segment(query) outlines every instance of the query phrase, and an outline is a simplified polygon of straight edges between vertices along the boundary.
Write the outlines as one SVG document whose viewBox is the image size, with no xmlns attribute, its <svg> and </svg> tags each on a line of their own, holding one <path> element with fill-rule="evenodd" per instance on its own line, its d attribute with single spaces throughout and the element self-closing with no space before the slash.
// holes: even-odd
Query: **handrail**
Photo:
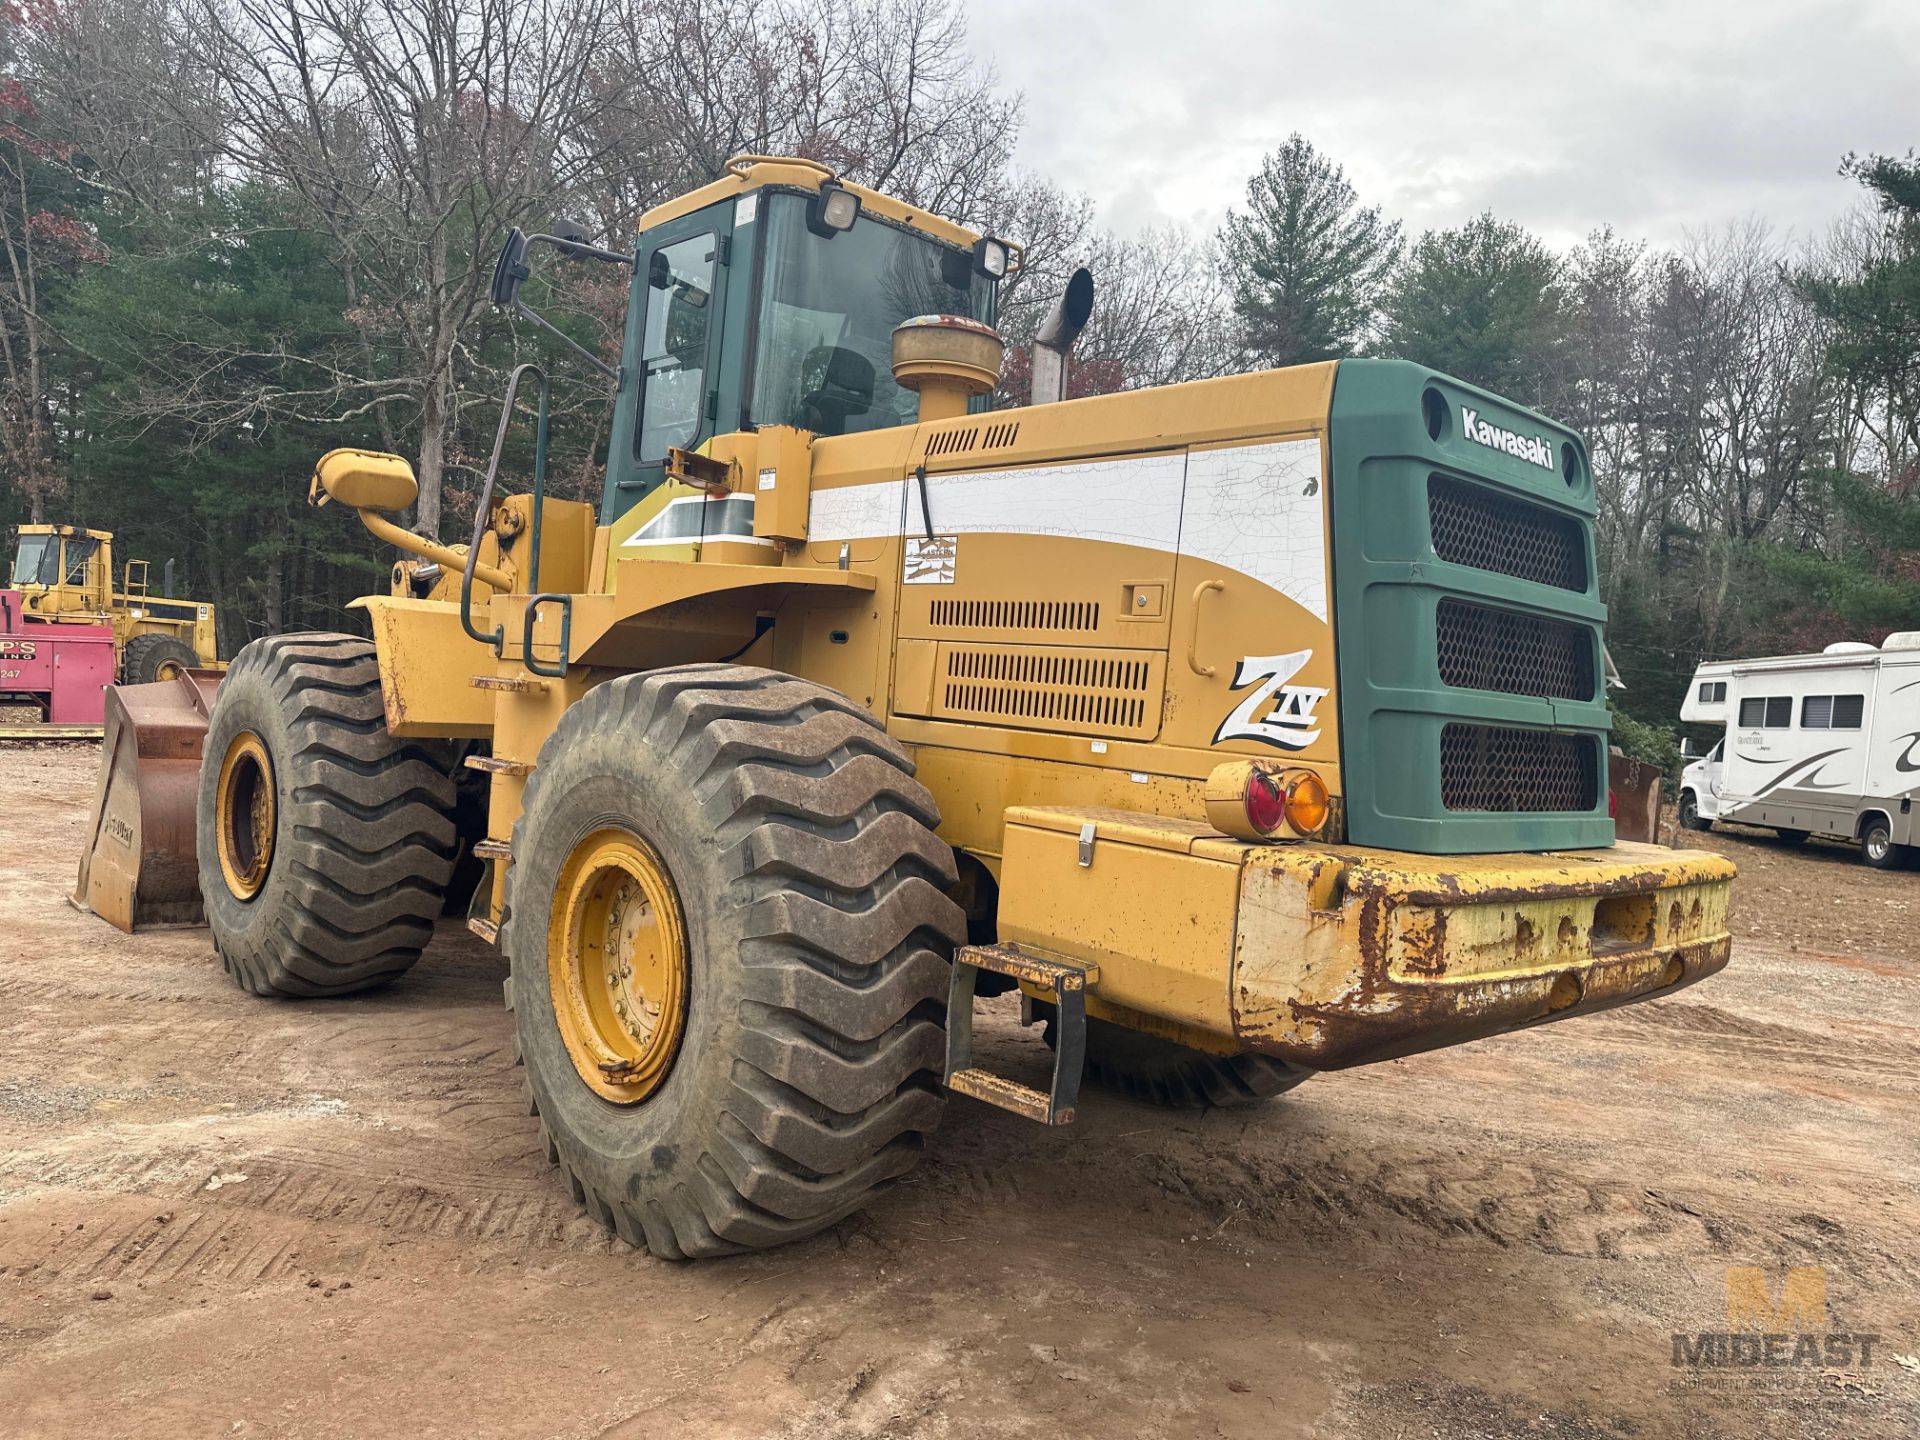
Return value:
<svg viewBox="0 0 1920 1440">
<path fill-rule="evenodd" d="M 550 678 L 566 677 L 570 651 L 572 595 L 560 593 L 536 593 L 529 599 L 523 615 L 522 662 L 531 673 Z M 558 658 L 550 668 L 536 657 L 534 632 L 539 608 L 546 603 L 558 603 L 561 608 L 560 632 L 557 643 Z"/>
<path fill-rule="evenodd" d="M 827 179 L 838 179 L 836 172 L 826 164 L 810 157 L 769 155 L 753 153 L 740 153 L 729 158 L 725 163 L 725 170 L 731 174 L 743 177 L 751 166 L 759 164 L 780 164 L 812 169 Z"/>
<path fill-rule="evenodd" d="M 471 612 L 471 594 L 480 544 L 488 525 L 496 478 L 521 379 L 530 371 L 538 376 L 540 385 L 536 421 L 535 463 L 535 495 L 543 498 L 549 414 L 550 385 L 545 370 L 534 362 L 523 362 L 511 372 L 482 491 L 477 507 L 471 541 L 462 569 L 460 612 L 461 625 L 470 638 L 488 645 L 498 657 L 505 648 L 505 625 L 496 625 L 491 633 L 482 632 L 474 625 Z M 538 553 L 536 527 L 534 552 L 536 570 Z M 535 527 L 540 506 L 536 502 Z"/>
</svg>

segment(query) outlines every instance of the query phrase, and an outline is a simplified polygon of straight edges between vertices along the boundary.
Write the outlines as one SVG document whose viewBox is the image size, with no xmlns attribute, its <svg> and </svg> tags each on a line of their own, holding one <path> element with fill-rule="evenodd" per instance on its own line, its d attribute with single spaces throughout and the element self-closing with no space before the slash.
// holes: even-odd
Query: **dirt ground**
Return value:
<svg viewBox="0 0 1920 1440">
<path fill-rule="evenodd" d="M 451 925 L 410 977 L 384 993 L 341 1002 L 263 1003 L 230 986 L 201 931 L 125 937 L 67 906 L 97 752 L 76 747 L 0 751 L 0 1434 L 32 1435 L 1079 1436 L 1441 1437 L 1910 1436 L 1920 1432 L 1920 1020 L 1911 920 L 1920 874 L 1875 874 L 1838 851 L 1707 835 L 1741 863 L 1735 962 L 1723 975 L 1665 1001 L 1312 1082 L 1258 1113 L 1170 1114 L 1091 1093 L 1076 1124 L 1055 1133 L 957 1098 L 924 1166 L 858 1217 L 809 1244 L 740 1260 L 676 1266 L 631 1252 L 575 1211 L 521 1103 L 496 955 Z M 1823 1269 L 1829 1331 L 1878 1335 L 1867 1363 L 1718 1371 L 1674 1363 L 1674 1336 L 1726 1329 L 1729 1266 Z M 1037 1038 L 1002 1015 L 982 1023 L 988 1063 L 1007 1063 Z"/>
</svg>

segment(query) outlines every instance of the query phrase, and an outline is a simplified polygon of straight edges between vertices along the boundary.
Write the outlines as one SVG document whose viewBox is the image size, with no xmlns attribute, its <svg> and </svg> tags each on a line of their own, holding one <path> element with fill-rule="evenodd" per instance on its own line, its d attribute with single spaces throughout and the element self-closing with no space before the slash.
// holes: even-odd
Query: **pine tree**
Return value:
<svg viewBox="0 0 1920 1440">
<path fill-rule="evenodd" d="M 1377 207 L 1361 209 L 1342 167 L 1322 155 L 1297 132 L 1266 157 L 1246 188 L 1247 213 L 1228 212 L 1220 240 L 1243 349 L 1255 364 L 1278 366 L 1332 359 L 1354 353 L 1370 327 L 1379 290 L 1401 255 L 1399 223 L 1385 221 Z"/>
<path fill-rule="evenodd" d="M 1558 356 L 1569 329 L 1569 307 L 1558 258 L 1523 227 L 1485 213 L 1456 229 L 1424 234 L 1388 287 L 1384 303 L 1385 320 L 1378 349 L 1383 354 L 1413 360 L 1527 404 L 1541 405 L 1552 399 Z"/>
</svg>

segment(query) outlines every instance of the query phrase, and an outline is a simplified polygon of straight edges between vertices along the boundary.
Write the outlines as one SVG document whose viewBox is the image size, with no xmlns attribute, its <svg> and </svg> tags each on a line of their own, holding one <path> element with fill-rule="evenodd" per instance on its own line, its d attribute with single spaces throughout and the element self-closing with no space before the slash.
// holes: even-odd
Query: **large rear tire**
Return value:
<svg viewBox="0 0 1920 1440">
<path fill-rule="evenodd" d="M 199 665 L 198 655 L 191 646 L 172 636 L 159 633 L 149 633 L 132 637 L 123 649 L 120 682 L 129 685 L 155 682 Z"/>
<path fill-rule="evenodd" d="M 963 912 L 943 891 L 956 879 L 952 851 L 933 834 L 938 812 L 907 757 L 866 711 L 823 686 L 756 668 L 703 664 L 613 679 L 574 704 L 542 748 L 515 831 L 504 944 L 512 963 L 508 990 L 532 1111 L 577 1200 L 629 1243 L 675 1259 L 763 1248 L 807 1237 L 843 1218 L 916 1163 L 942 1112 L 946 993 Z"/>
<path fill-rule="evenodd" d="M 1243 1108 L 1263 1103 L 1301 1084 L 1316 1073 L 1251 1051 L 1227 1056 L 1203 1051 L 1091 1017 L 1087 1019 L 1084 1076 L 1104 1088 L 1144 1102 L 1177 1108 Z M 1049 1045 L 1054 1044 L 1056 1020 L 1048 1015 L 1044 1035 Z"/>
<path fill-rule="evenodd" d="M 207 921 L 227 972 L 244 989 L 262 995 L 313 997 L 348 993 L 388 982 L 414 965 L 431 936 L 456 852 L 451 752 L 439 744 L 395 739 L 387 730 L 373 645 L 355 636 L 313 634 L 269 637 L 241 650 L 218 690 L 206 737 L 196 820 L 197 855 Z"/>
</svg>

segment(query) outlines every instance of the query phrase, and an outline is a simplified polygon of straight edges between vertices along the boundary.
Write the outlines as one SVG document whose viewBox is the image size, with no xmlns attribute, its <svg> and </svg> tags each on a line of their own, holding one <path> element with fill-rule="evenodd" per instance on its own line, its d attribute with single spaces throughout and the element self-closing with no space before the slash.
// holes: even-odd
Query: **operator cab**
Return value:
<svg viewBox="0 0 1920 1440">
<path fill-rule="evenodd" d="M 100 537 L 86 531 L 65 531 L 51 527 L 23 527 L 18 528 L 16 548 L 11 569 L 11 584 L 17 588 L 49 589 L 59 586 L 79 587 L 88 584 L 88 568 L 100 547 Z"/>
<path fill-rule="evenodd" d="M 725 178 L 650 210 L 640 222 L 606 474 L 601 523 L 611 523 L 662 481 L 668 450 L 693 450 L 716 435 L 778 424 L 833 437 L 915 423 L 918 399 L 894 380 L 891 364 L 892 333 L 904 320 L 943 313 L 994 324 L 997 286 L 1018 256 L 1013 247 L 839 178 L 817 161 L 742 156 L 729 161 Z M 546 324 L 516 299 L 528 239 L 515 232 L 496 272 L 495 298 Z M 557 224 L 555 236 L 536 237 L 573 256 L 629 263 L 629 256 L 595 249 L 577 228 Z"/>
<path fill-rule="evenodd" d="M 914 423 L 917 397 L 896 383 L 891 372 L 892 330 L 905 320 L 926 314 L 955 314 L 993 324 L 997 282 L 1008 270 L 1009 247 L 835 177 L 810 161 L 731 161 L 727 178 L 651 211 L 642 221 L 623 357 L 624 382 L 614 417 L 603 518 L 611 521 L 659 483 L 668 448 L 693 449 L 714 435 L 779 423 L 833 437 Z"/>
</svg>

